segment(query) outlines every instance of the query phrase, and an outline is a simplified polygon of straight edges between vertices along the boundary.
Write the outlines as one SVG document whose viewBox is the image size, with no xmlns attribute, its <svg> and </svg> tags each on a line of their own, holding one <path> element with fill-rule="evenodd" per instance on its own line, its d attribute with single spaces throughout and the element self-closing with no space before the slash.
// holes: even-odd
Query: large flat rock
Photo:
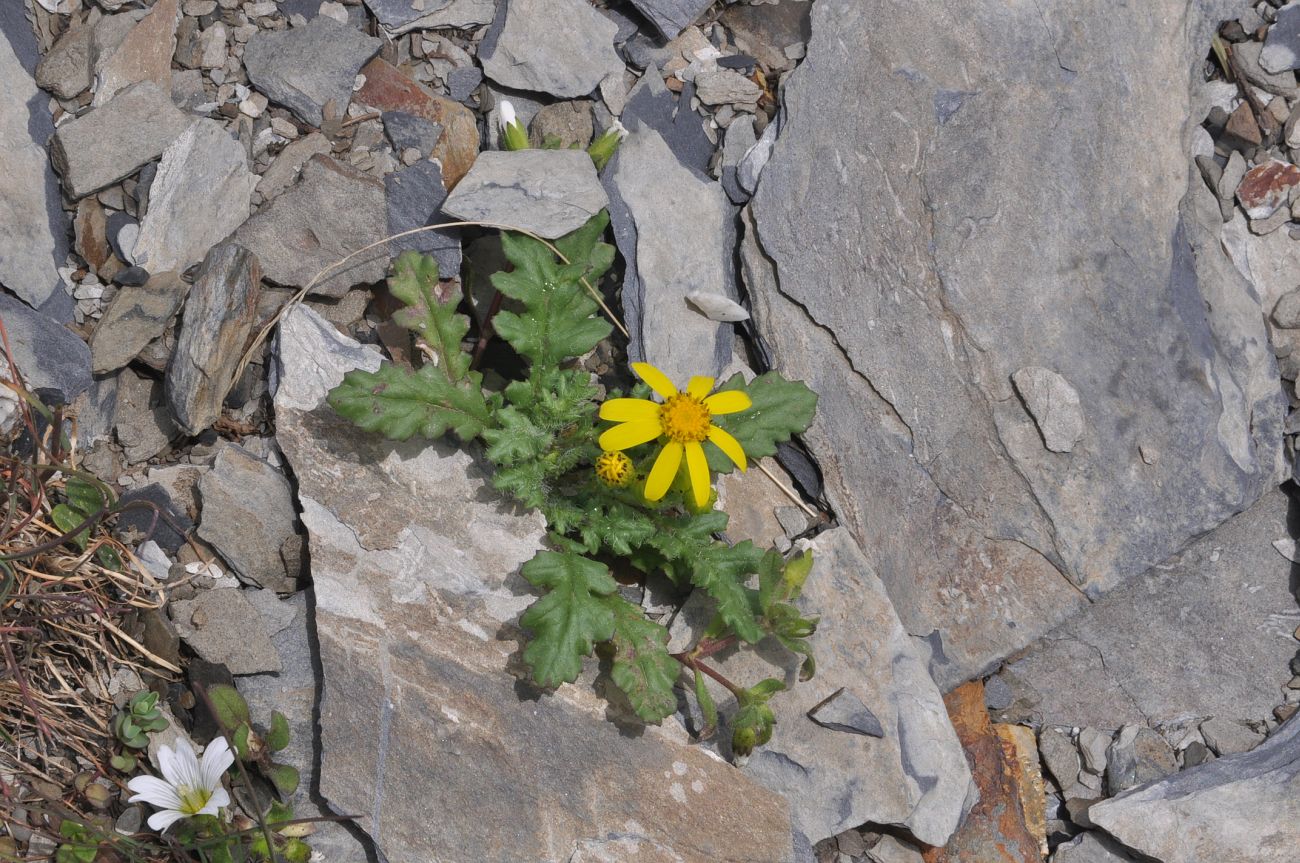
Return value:
<svg viewBox="0 0 1300 863">
<path fill-rule="evenodd" d="M 393 444 L 359 431 L 321 402 L 328 388 L 358 364 L 374 369 L 379 358 L 342 336 L 316 314 L 300 306 L 280 324 L 276 401 L 277 438 L 297 477 L 303 519 L 310 535 L 317 635 L 325 681 L 320 716 L 322 743 L 320 791 L 335 809 L 357 815 L 385 858 L 396 863 L 436 860 L 514 863 L 617 859 L 779 863 L 793 859 L 790 817 L 784 800 L 689 741 L 674 719 L 657 728 L 621 727 L 606 717 L 612 710 L 587 677 L 552 694 L 538 694 L 520 680 L 518 615 L 534 596 L 516 570 L 542 546 L 541 517 L 520 514 L 494 494 L 471 456 L 445 443 Z"/>
<path fill-rule="evenodd" d="M 1171 559 L 1136 578 L 1048 634 L 1000 672 L 1015 700 L 1001 718 L 1037 724 L 1113 728 L 1129 723 L 1165 724 L 1189 717 L 1264 720 L 1282 700 L 1282 689 L 1291 676 L 1289 662 L 1298 648 L 1293 634 L 1300 622 L 1300 609 L 1292 592 L 1294 564 L 1271 545 L 1292 536 L 1288 524 L 1294 504 L 1286 494 L 1277 490 Z"/>
<path fill-rule="evenodd" d="M 1189 103 L 1211 33 L 1227 6 L 1210 0 L 1162 0 L 1124 7 L 1097 0 L 999 4 L 957 0 L 937 19 L 895 0 L 824 0 L 814 5 L 807 60 L 785 84 L 787 121 L 752 202 L 759 244 L 746 252 L 759 329 L 782 373 L 805 380 L 823 396 L 807 441 L 821 464 L 831 505 L 868 552 L 910 633 L 929 639 L 938 682 L 950 687 L 1046 632 L 1061 619 L 1248 506 L 1283 476 L 1281 420 L 1284 404 L 1258 301 L 1218 246 L 1219 217 L 1199 176 L 1189 196 Z M 1055 391 L 1078 394 L 1077 419 L 1034 415 L 1011 383 L 1015 372 L 1040 368 L 1052 372 Z M 1043 422 L 1054 445 L 1068 439 L 1069 453 L 1047 448 Z"/>
</svg>

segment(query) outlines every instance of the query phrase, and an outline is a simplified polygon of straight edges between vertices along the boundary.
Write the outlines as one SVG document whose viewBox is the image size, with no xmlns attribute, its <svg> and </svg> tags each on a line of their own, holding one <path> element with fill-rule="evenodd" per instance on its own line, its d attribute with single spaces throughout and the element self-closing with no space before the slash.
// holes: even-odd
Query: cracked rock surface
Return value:
<svg viewBox="0 0 1300 863">
<path fill-rule="evenodd" d="M 1279 437 L 1285 404 L 1257 300 L 1218 249 L 1219 207 L 1201 181 L 1189 195 L 1184 103 L 1169 92 L 1188 92 L 1218 4 L 1167 0 L 1122 10 L 1100 1 L 998 8 L 964 0 L 950 10 L 961 25 L 946 32 L 881 0 L 826 0 L 814 5 L 807 61 L 785 85 L 787 120 L 752 204 L 757 242 L 747 241 L 745 257 L 759 327 L 784 375 L 804 379 L 823 396 L 807 441 L 822 467 L 832 505 L 870 555 L 910 633 L 928 640 L 939 685 L 950 688 L 1028 643 L 1095 598 L 1164 559 L 1204 530 L 1247 507 L 1285 475 Z M 1052 452 L 1012 387 L 1011 374 L 1030 365 L 1052 369 L 1074 388 L 1088 424 L 1071 452 Z M 1118 60 L 1098 63 L 1085 46 L 1113 44 Z M 1126 91 L 1125 111 L 1112 110 L 1116 89 Z M 1009 65 L 988 65 L 987 56 L 1007 57 Z"/>
</svg>

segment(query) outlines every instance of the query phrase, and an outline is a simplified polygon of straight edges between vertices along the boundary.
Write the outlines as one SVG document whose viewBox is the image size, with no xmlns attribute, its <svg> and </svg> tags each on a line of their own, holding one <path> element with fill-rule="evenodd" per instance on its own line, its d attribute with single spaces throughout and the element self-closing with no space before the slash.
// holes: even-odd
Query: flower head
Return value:
<svg viewBox="0 0 1300 863">
<path fill-rule="evenodd" d="M 702 444 L 706 440 L 714 444 L 742 470 L 747 468 L 746 456 L 738 441 L 730 434 L 712 423 L 712 416 L 740 412 L 752 406 L 749 396 L 742 391 L 724 391 L 711 394 L 714 378 L 698 376 L 691 379 L 685 391 L 679 391 L 664 373 L 648 363 L 632 363 L 633 371 L 665 400 L 661 403 L 643 399 L 621 398 L 608 400 L 600 407 L 600 418 L 620 423 L 601 434 L 598 444 L 606 451 L 622 451 L 659 438 L 666 439 L 646 480 L 645 497 L 652 501 L 661 499 L 675 480 L 684 459 L 695 505 L 705 507 L 711 492 L 710 474 Z"/>
<path fill-rule="evenodd" d="M 598 478 L 607 485 L 613 487 L 625 487 L 635 478 L 635 470 L 630 458 L 624 453 L 617 451 L 603 452 L 595 461 L 595 471 Z"/>
<path fill-rule="evenodd" d="M 233 763 L 235 757 L 224 737 L 218 737 L 207 746 L 200 761 L 185 738 L 178 739 L 176 751 L 164 745 L 159 750 L 159 765 L 164 779 L 148 776 L 135 777 L 128 782 L 128 787 L 134 794 L 128 802 L 144 801 L 159 809 L 146 822 L 151 829 L 161 832 L 177 820 L 196 815 L 216 815 L 219 809 L 230 804 L 229 794 L 222 786 L 222 775 Z"/>
<path fill-rule="evenodd" d="M 518 120 L 516 112 L 512 104 L 506 100 L 502 100 L 498 106 L 498 116 L 501 135 L 500 140 L 504 149 L 510 151 L 528 149 L 529 145 L 528 133 L 523 124 Z"/>
</svg>

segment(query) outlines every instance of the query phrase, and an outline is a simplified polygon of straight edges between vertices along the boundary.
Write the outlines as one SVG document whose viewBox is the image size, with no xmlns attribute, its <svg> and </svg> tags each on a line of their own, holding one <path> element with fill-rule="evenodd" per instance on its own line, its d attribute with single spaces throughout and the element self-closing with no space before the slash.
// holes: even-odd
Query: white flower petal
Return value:
<svg viewBox="0 0 1300 863">
<path fill-rule="evenodd" d="M 187 740 L 181 739 L 178 742 L 176 766 L 178 776 L 177 785 L 185 788 L 194 789 L 202 787 L 202 773 L 197 756 L 193 748 Z"/>
<path fill-rule="evenodd" d="M 230 799 L 228 794 L 224 788 L 218 788 L 212 795 L 198 814 L 213 815 L 217 815 L 220 808 L 230 806 Z"/>
<path fill-rule="evenodd" d="M 162 810 L 149 817 L 147 823 L 150 828 L 160 833 L 175 822 L 185 817 L 183 814 L 175 810 L 167 809 L 169 810 Z"/>
<path fill-rule="evenodd" d="M 200 769 L 203 788 L 210 790 L 220 788 L 223 774 L 234 763 L 234 755 L 231 751 L 228 743 L 224 737 L 217 737 L 208 745 L 203 754 Z"/>
<path fill-rule="evenodd" d="M 516 113 L 512 104 L 506 100 L 502 100 L 498 108 L 499 114 L 500 124 L 503 129 L 513 124 L 516 120 Z"/>
<path fill-rule="evenodd" d="M 128 789 L 134 792 L 134 796 L 130 797 L 128 802 L 137 802 L 142 801 L 158 808 L 169 809 L 178 809 L 181 801 L 173 785 L 161 779 L 151 776 L 139 776 L 131 779 L 127 784 Z"/>
<path fill-rule="evenodd" d="M 167 782 L 174 786 L 182 782 L 182 777 L 178 771 L 179 763 L 179 754 L 166 744 L 160 746 L 158 757 L 158 766 Z"/>
</svg>

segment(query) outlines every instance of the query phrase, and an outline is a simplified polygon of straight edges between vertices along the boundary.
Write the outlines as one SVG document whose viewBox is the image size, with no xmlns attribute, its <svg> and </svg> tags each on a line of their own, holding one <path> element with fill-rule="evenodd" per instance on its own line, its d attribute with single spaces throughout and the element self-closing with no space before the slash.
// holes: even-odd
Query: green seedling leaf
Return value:
<svg viewBox="0 0 1300 863">
<path fill-rule="evenodd" d="M 96 551 L 96 556 L 102 566 L 107 569 L 117 572 L 125 572 L 125 566 L 120 555 L 114 547 L 107 545 L 103 545 Z"/>
<path fill-rule="evenodd" d="M 294 793 L 299 785 L 300 777 L 299 771 L 290 765 L 278 764 L 273 764 L 265 771 L 268 779 L 272 782 L 282 797 L 289 797 Z"/>
<path fill-rule="evenodd" d="M 134 772 L 137 766 L 137 759 L 132 756 L 124 754 L 117 754 L 110 757 L 110 765 L 115 769 L 121 772 L 126 773 Z"/>
<path fill-rule="evenodd" d="M 800 595 L 803 587 L 813 567 L 814 559 L 812 550 L 807 550 L 795 556 L 785 563 L 783 576 L 785 587 L 785 600 L 796 600 Z"/>
<path fill-rule="evenodd" d="M 765 703 L 774 693 L 785 690 L 786 686 L 782 680 L 774 678 L 767 678 L 747 690 L 739 697 L 742 704 Z"/>
<path fill-rule="evenodd" d="M 267 823 L 272 825 L 285 822 L 292 820 L 294 816 L 292 807 L 288 804 L 277 800 L 272 800 L 268 808 L 266 815 L 266 819 Z"/>
<path fill-rule="evenodd" d="M 135 694 L 130 700 L 129 705 L 132 713 L 137 716 L 146 716 L 154 711 L 158 702 L 158 693 L 150 690 Z"/>
<path fill-rule="evenodd" d="M 535 587 L 547 589 L 547 593 L 526 610 L 519 622 L 535 635 L 524 651 L 524 659 L 532 670 L 533 679 L 538 685 L 550 688 L 576 679 L 582 668 L 582 658 L 590 655 L 596 642 L 609 640 L 614 634 L 614 614 L 600 598 L 616 593 L 617 585 L 604 565 L 573 553 L 542 551 L 522 567 L 521 573 Z"/>
<path fill-rule="evenodd" d="M 247 703 L 243 697 L 234 687 L 224 684 L 217 684 L 208 688 L 207 693 L 215 713 L 215 718 L 223 730 L 234 729 L 240 725 L 252 723 Z"/>
<path fill-rule="evenodd" d="M 515 268 L 512 272 L 498 272 L 491 277 L 493 285 L 503 294 L 525 305 L 522 314 L 504 310 L 493 320 L 496 331 L 535 366 L 554 367 L 567 359 L 584 355 L 612 332 L 612 325 L 602 318 L 593 317 L 600 307 L 580 281 L 593 269 L 590 261 L 570 258 L 570 265 L 560 265 L 551 251 L 540 240 L 506 231 L 502 236 L 502 249 Z M 569 244 L 574 253 L 585 251 L 587 243 L 585 239 Z"/>
<path fill-rule="evenodd" d="M 282 750 L 288 745 L 290 738 L 290 730 L 286 717 L 278 711 L 272 711 L 270 728 L 265 737 L 265 742 L 268 748 L 274 752 Z"/>
<path fill-rule="evenodd" d="M 417 433 L 433 441 L 451 430 L 462 440 L 467 441 L 479 435 L 492 424 L 491 412 L 481 389 L 481 376 L 470 372 L 464 380 L 453 384 L 435 365 L 426 365 L 414 372 L 386 362 L 377 372 L 354 370 L 348 373 L 341 384 L 329 392 L 328 403 L 341 415 L 367 431 L 378 432 L 392 440 L 408 440 Z"/>
<path fill-rule="evenodd" d="M 233 731 L 231 741 L 236 754 L 241 761 L 250 761 L 253 756 L 253 737 L 250 725 L 246 722 L 241 722 Z"/>
<path fill-rule="evenodd" d="M 648 723 L 656 723 L 675 712 L 677 704 L 674 688 L 681 666 L 667 651 L 668 633 L 664 626 L 647 619 L 641 606 L 630 603 L 615 592 L 604 599 L 614 616 L 613 646 L 615 650 L 611 676 L 615 683 L 626 695 L 639 717 Z"/>
<path fill-rule="evenodd" d="M 295 838 L 290 838 L 280 850 L 284 860 L 288 863 L 308 863 L 312 854 L 312 849 L 306 843 L 299 839 Z"/>
<path fill-rule="evenodd" d="M 51 509 L 50 516 L 51 520 L 57 528 L 65 534 L 69 534 L 87 518 L 87 514 L 82 514 L 68 504 L 58 504 Z M 80 550 L 85 550 L 89 534 L 89 527 L 73 535 L 66 536 L 67 541 L 71 542 Z"/>
<path fill-rule="evenodd" d="M 698 670 L 694 670 L 695 694 L 703 716 L 705 724 L 699 734 L 699 739 L 706 739 L 712 736 L 718 726 L 718 713 L 716 705 L 708 688 L 703 674 Z"/>
<path fill-rule="evenodd" d="M 610 128 L 599 137 L 586 149 L 598 172 L 603 170 L 615 153 L 623 138 L 623 134 L 616 128 Z"/>
<path fill-rule="evenodd" d="M 60 836 L 69 841 L 60 845 L 56 851 L 55 858 L 56 863 L 93 863 L 98 851 L 98 844 L 92 839 L 92 834 L 85 825 L 65 819 L 60 826 Z"/>
<path fill-rule="evenodd" d="M 750 396 L 752 403 L 750 408 L 742 412 L 714 417 L 713 422 L 733 435 L 749 458 L 754 459 L 776 455 L 777 445 L 806 430 L 812 421 L 818 398 L 802 381 L 788 381 L 775 372 L 767 372 L 747 384 L 738 373 L 721 386 L 718 390 L 742 390 Z M 705 448 L 710 468 L 718 473 L 728 473 L 735 468 L 730 460 L 711 444 Z"/>
<path fill-rule="evenodd" d="M 452 384 L 467 380 L 472 357 L 462 349 L 462 342 L 469 329 L 468 317 L 456 313 L 459 297 L 458 293 L 448 302 L 442 302 L 438 295 L 439 275 L 437 263 L 432 257 L 413 251 L 405 251 L 394 262 L 394 272 L 388 283 L 390 293 L 406 305 L 393 314 L 393 321 L 415 333 L 431 347 L 439 358 L 437 369 Z"/>
<path fill-rule="evenodd" d="M 103 493 L 99 487 L 79 477 L 74 476 L 68 478 L 64 490 L 68 500 L 68 504 L 75 510 L 81 513 L 83 518 L 99 511 L 105 507 L 107 502 Z"/>
</svg>

